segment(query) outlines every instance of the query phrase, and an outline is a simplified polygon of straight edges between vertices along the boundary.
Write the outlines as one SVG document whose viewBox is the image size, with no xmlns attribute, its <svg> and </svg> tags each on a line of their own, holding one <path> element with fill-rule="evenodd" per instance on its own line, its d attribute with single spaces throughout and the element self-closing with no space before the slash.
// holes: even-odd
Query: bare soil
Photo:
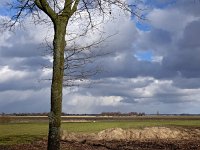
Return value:
<svg viewBox="0 0 200 150">
<path fill-rule="evenodd" d="M 197 140 L 195 139 L 200 139 L 200 129 L 189 129 L 177 128 L 157 127 L 147 127 L 143 129 L 126 129 L 126 130 L 119 128 L 115 128 L 107 129 L 95 134 L 96 133 L 86 134 L 69 133 L 63 130 L 61 138 L 64 141 L 76 141 L 78 142 L 91 140 L 91 139 L 95 141 L 103 141 L 101 140 L 107 141 L 111 141 L 115 140 L 118 141 L 123 140 L 127 141 L 144 140 L 187 140 L 192 139 Z"/>
<path fill-rule="evenodd" d="M 200 140 L 183 140 L 179 141 L 173 140 L 174 141 L 166 140 L 150 140 L 138 141 L 140 140 L 132 141 L 126 141 L 120 140 L 122 141 L 94 141 L 76 142 L 62 141 L 61 144 L 62 150 L 200 150 Z M 23 144 L 11 146 L 0 146 L 0 150 L 43 150 L 47 149 L 47 142 L 48 141 L 45 140 L 41 141 L 34 142 L 30 144 Z"/>
<path fill-rule="evenodd" d="M 68 133 L 63 131 L 61 144 L 62 150 L 200 150 L 200 129 L 183 129 L 159 127 L 150 127 L 152 128 L 136 129 L 130 129 L 124 130 L 120 128 L 108 129 L 95 134 L 82 134 Z M 47 147 L 47 140 L 45 139 L 41 141 L 36 141 L 29 144 L 24 144 L 9 146 L 0 146 L 0 150 L 45 150 Z"/>
</svg>

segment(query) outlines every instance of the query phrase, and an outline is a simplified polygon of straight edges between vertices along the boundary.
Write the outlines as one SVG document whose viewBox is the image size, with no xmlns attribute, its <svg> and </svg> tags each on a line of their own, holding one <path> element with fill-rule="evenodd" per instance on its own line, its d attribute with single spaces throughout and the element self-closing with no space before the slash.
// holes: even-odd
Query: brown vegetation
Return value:
<svg viewBox="0 0 200 150">
<path fill-rule="evenodd" d="M 100 141 L 102 140 L 107 141 L 111 141 L 115 140 L 118 141 L 123 140 L 127 141 L 142 140 L 187 140 L 191 139 L 200 140 L 200 129 L 187 129 L 175 128 L 157 127 L 147 127 L 143 129 L 129 129 L 113 128 L 104 130 L 97 133 L 92 133 L 88 134 L 82 133 L 70 133 L 63 131 L 61 139 L 64 141 L 74 141 L 78 142 L 85 141 Z"/>
<path fill-rule="evenodd" d="M 139 129 L 132 129 L 124 130 L 120 128 L 108 129 L 95 134 L 87 134 L 63 133 L 61 145 L 62 150 L 120 150 L 200 150 L 200 129 L 186 129 L 176 128 L 154 127 L 149 128 Z M 30 144 L 23 144 L 11 146 L 0 146 L 0 150 L 42 150 L 46 149 L 47 145 L 47 140 L 45 139 L 41 141 L 36 141 Z"/>
</svg>

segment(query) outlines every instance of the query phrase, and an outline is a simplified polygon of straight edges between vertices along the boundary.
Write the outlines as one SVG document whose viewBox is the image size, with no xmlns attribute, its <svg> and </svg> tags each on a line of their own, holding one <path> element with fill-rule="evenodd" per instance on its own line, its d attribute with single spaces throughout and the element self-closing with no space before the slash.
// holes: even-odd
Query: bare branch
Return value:
<svg viewBox="0 0 200 150">
<path fill-rule="evenodd" d="M 0 22 L 1 28 L 6 29 L 13 30 L 11 29 L 15 28 L 15 25 L 19 23 L 22 23 L 22 20 L 27 16 L 34 13 L 37 9 L 35 6 L 35 4 L 31 1 L 33 0 L 20 1 L 22 0 L 16 0 L 16 2 L 11 3 L 7 3 L 7 6 L 10 7 L 10 10 L 14 10 L 17 12 L 12 16 L 10 17 L 12 18 L 5 20 L 1 20 L 1 24 Z"/>
<path fill-rule="evenodd" d="M 80 1 L 81 0 L 75 0 L 74 5 L 72 7 L 72 14 L 74 14 L 77 10 L 78 5 Z"/>
<path fill-rule="evenodd" d="M 52 21 L 55 21 L 55 19 L 57 15 L 52 8 L 51 8 L 46 0 L 35 0 L 34 2 L 37 6 L 37 7 L 43 11 L 50 17 Z"/>
</svg>

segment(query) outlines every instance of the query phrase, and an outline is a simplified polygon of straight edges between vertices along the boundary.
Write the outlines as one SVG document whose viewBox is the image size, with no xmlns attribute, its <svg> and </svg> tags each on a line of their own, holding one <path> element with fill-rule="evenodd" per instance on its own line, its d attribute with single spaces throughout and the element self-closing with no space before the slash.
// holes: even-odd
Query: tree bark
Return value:
<svg viewBox="0 0 200 150">
<path fill-rule="evenodd" d="M 58 16 L 54 22 L 54 32 L 53 51 L 53 72 L 51 88 L 51 110 L 49 116 L 49 125 L 48 144 L 48 150 L 60 150 L 60 134 L 61 122 L 62 102 L 62 92 L 63 84 L 64 64 L 64 51 L 66 44 L 65 38 L 66 32 L 66 28 L 68 20 L 68 19 L 61 16 Z"/>
</svg>

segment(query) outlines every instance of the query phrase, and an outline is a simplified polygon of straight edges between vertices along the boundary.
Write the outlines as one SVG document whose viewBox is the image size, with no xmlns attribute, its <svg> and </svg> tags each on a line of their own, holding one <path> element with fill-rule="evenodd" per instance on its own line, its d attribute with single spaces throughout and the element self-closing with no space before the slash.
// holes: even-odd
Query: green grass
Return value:
<svg viewBox="0 0 200 150">
<path fill-rule="evenodd" d="M 79 123 L 75 122 L 67 123 L 62 123 L 62 128 L 63 130 L 67 130 L 69 132 L 75 132 L 94 133 L 109 128 L 113 128 L 117 127 L 124 128 L 141 128 L 155 126 L 173 126 L 194 127 L 200 127 L 200 120 L 135 120 L 133 121 L 113 121 L 91 122 Z M 0 145 L 9 145 L 13 144 L 26 143 L 46 137 L 48 132 L 48 124 L 46 123 L 38 123 L 34 122 L 36 123 L 14 123 L 0 124 Z"/>
<path fill-rule="evenodd" d="M 9 123 L 11 124 L 0 124 L 0 144 L 3 145 L 7 145 L 23 143 L 28 143 L 37 139 L 41 139 L 43 137 L 47 136 L 48 126 L 47 124 L 43 123 L 13 123 L 15 124 Z"/>
<path fill-rule="evenodd" d="M 200 120 L 174 120 L 170 121 L 160 120 L 151 120 L 145 121 L 145 120 L 143 121 L 122 121 L 104 122 L 94 122 L 76 123 L 63 123 L 62 125 L 62 129 L 66 130 L 69 132 L 78 132 L 91 133 L 95 133 L 108 128 L 115 128 L 117 127 L 125 129 L 136 128 L 140 128 L 156 126 L 164 126 L 171 127 L 169 126 L 192 127 L 200 127 Z"/>
</svg>

